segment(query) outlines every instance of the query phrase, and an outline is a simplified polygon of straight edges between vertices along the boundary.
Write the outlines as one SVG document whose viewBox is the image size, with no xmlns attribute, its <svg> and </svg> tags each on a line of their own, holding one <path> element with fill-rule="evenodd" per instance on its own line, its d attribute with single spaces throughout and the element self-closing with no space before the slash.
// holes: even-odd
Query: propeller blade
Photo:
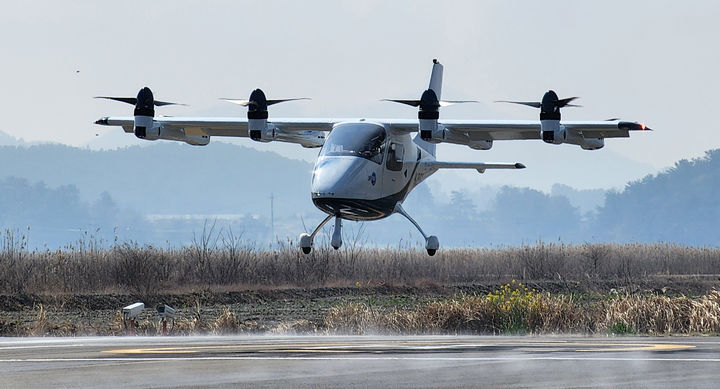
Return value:
<svg viewBox="0 0 720 389">
<path fill-rule="evenodd" d="M 539 102 L 528 102 L 512 101 L 508 101 L 502 100 L 500 101 L 496 101 L 494 102 L 510 103 L 515 104 L 524 105 L 536 108 L 541 108 L 542 104 Z"/>
<path fill-rule="evenodd" d="M 569 103 L 580 97 L 570 97 L 562 100 L 558 100 L 556 105 L 558 108 L 569 107 L 582 107 L 581 105 L 571 104 Z M 542 108 L 542 102 L 530 102 L 512 101 L 508 101 L 502 100 L 500 101 L 494 101 L 497 102 L 508 103 L 524 105 L 536 108 Z"/>
<path fill-rule="evenodd" d="M 155 100 L 154 103 L 155 106 L 163 106 L 172 105 L 187 106 L 186 104 L 170 102 L 166 102 L 160 101 Z"/>
<path fill-rule="evenodd" d="M 420 100 L 404 99 L 382 99 L 379 101 L 386 101 L 398 103 L 407 105 L 415 107 L 418 107 L 420 104 Z"/>
<path fill-rule="evenodd" d="M 289 101 L 304 100 L 312 100 L 309 98 L 304 97 L 302 98 L 298 98 L 278 99 L 271 99 L 267 100 L 267 104 L 268 106 L 280 103 Z"/>
<path fill-rule="evenodd" d="M 561 99 L 557 101 L 557 107 L 560 108 L 567 106 L 574 107 L 580 107 L 579 105 L 575 105 L 569 104 L 571 102 L 579 98 L 580 97 L 571 97 L 569 98 Z"/>
<path fill-rule="evenodd" d="M 252 104 L 251 100 L 244 99 L 220 98 L 220 99 L 231 103 L 240 105 L 246 107 Z M 280 103 L 289 101 L 304 100 L 311 100 L 311 98 L 307 98 L 300 98 L 278 99 L 271 99 L 266 101 L 268 106 Z"/>
<path fill-rule="evenodd" d="M 415 107 L 419 106 L 421 102 L 420 100 L 406 99 L 381 99 L 381 101 L 387 101 L 392 102 L 399 103 Z M 442 100 L 439 102 L 439 106 L 444 107 L 456 104 L 467 103 L 479 103 L 479 101 L 471 100 Z"/>
<path fill-rule="evenodd" d="M 248 106 L 250 103 L 250 101 L 246 99 L 238 99 L 224 98 L 220 98 L 220 100 L 223 100 L 231 103 L 236 104 L 243 106 Z"/>
<path fill-rule="evenodd" d="M 441 100 L 439 103 L 441 107 L 443 107 L 450 106 L 455 104 L 470 103 L 479 103 L 479 101 L 471 100 Z"/>
<path fill-rule="evenodd" d="M 122 102 L 129 104 L 134 105 L 137 103 L 137 98 L 133 97 L 120 97 L 100 96 L 96 96 L 93 98 L 100 99 L 105 99 L 117 101 Z"/>
<path fill-rule="evenodd" d="M 610 119 L 605 119 L 605 121 L 617 121 L 621 119 L 619 118 L 608 118 Z"/>
<path fill-rule="evenodd" d="M 137 105 L 137 97 L 120 97 L 100 96 L 96 96 L 93 98 L 101 99 L 105 99 L 117 101 L 126 103 L 132 105 Z M 160 101 L 155 100 L 154 103 L 155 106 L 179 105 L 186 106 L 186 104 Z"/>
</svg>

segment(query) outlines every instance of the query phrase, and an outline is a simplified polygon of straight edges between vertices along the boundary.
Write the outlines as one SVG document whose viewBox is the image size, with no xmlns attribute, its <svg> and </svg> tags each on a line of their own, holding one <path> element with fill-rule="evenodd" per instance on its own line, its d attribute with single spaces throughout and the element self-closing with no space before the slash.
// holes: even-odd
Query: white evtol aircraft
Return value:
<svg viewBox="0 0 720 389">
<path fill-rule="evenodd" d="M 248 107 L 247 118 L 191 117 L 155 117 L 154 107 L 176 104 L 154 100 L 151 90 L 146 87 L 136 97 L 101 97 L 135 105 L 134 117 L 102 117 L 95 124 L 119 127 L 141 139 L 152 140 L 162 139 L 180 141 L 193 145 L 207 145 L 213 136 L 249 137 L 258 142 L 274 141 L 296 143 L 307 148 L 322 147 L 312 174 L 311 195 L 314 205 L 328 215 L 311 234 L 300 234 L 298 245 L 306 255 L 311 252 L 315 235 L 330 219 L 336 218 L 331 244 L 337 250 L 342 244 L 341 236 L 342 220 L 378 220 L 396 213 L 403 215 L 418 229 L 425 239 L 425 248 L 432 257 L 440 247 L 437 236 L 426 234 L 401 205 L 412 189 L 439 169 L 474 169 L 481 173 L 489 169 L 521 169 L 526 167 L 520 163 L 447 162 L 436 160 L 435 145 L 442 142 L 465 145 L 478 150 L 489 150 L 495 140 L 539 139 L 552 144 L 570 143 L 587 150 L 595 150 L 604 147 L 604 138 L 629 137 L 629 131 L 647 129 L 644 124 L 616 120 L 596 121 L 561 121 L 560 108 L 567 106 L 577 97 L 561 99 L 552 91 L 545 93 L 541 102 L 504 101 L 540 108 L 540 121 L 494 120 L 439 120 L 439 107 L 468 101 L 441 101 L 443 66 L 434 59 L 429 86 L 418 100 L 387 100 L 419 108 L 418 120 L 396 119 L 307 119 L 297 118 L 268 120 L 268 106 L 293 99 L 268 100 L 261 89 L 254 90 L 248 100 L 224 99 Z"/>
</svg>

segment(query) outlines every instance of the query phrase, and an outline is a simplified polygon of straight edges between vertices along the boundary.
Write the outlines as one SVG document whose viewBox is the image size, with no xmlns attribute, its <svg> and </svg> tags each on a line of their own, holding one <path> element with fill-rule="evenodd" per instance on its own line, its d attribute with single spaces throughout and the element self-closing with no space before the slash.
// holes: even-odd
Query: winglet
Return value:
<svg viewBox="0 0 720 389">
<path fill-rule="evenodd" d="M 618 123 L 618 128 L 623 130 L 636 131 L 652 131 L 652 129 L 648 127 L 643 123 L 621 121 L 621 122 Z"/>
</svg>

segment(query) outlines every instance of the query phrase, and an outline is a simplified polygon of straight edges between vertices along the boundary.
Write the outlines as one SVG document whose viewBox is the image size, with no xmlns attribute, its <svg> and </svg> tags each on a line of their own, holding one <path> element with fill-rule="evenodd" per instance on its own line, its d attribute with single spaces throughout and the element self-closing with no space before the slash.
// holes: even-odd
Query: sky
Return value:
<svg viewBox="0 0 720 389">
<path fill-rule="evenodd" d="M 91 144 L 124 145 L 135 141 L 119 129 L 92 125 L 97 118 L 108 115 L 132 115 L 132 106 L 91 98 L 98 95 L 135 96 L 142 86 L 151 86 L 157 99 L 181 102 L 189 106 L 159 108 L 157 114 L 245 116 L 242 108 L 220 101 L 220 97 L 246 98 L 252 89 L 262 87 L 270 98 L 311 97 L 310 101 L 293 102 L 271 107 L 271 117 L 416 117 L 416 110 L 378 100 L 385 98 L 418 98 L 427 85 L 433 57 L 445 64 L 444 99 L 473 99 L 481 102 L 444 108 L 440 118 L 467 119 L 537 119 L 536 109 L 493 102 L 506 99 L 537 100 L 550 88 L 562 97 L 577 96 L 582 107 L 563 110 L 564 120 L 601 120 L 613 117 L 646 123 L 656 131 L 632 134 L 630 139 L 610 139 L 603 150 L 585 151 L 570 145 L 549 145 L 536 141 L 497 142 L 491 151 L 475 151 L 463 146 L 441 145 L 437 157 L 444 160 L 524 162 L 529 168 L 519 172 L 493 171 L 481 176 L 473 172 L 442 172 L 430 179 L 433 186 L 447 192 L 457 188 L 507 184 L 547 190 L 556 182 L 579 188 L 622 188 L 627 182 L 667 168 L 679 159 L 703 156 L 704 151 L 720 147 L 720 132 L 714 114 L 718 105 L 720 54 L 718 47 L 720 2 L 708 1 L 361 1 L 234 1 L 134 1 L 112 2 L 84 1 L 3 1 L 0 16 L 0 40 L 4 58 L 0 65 L 0 106 L 4 112 L 0 130 L 27 141 L 56 142 L 79 146 Z M 239 143 L 311 161 L 318 151 L 279 143 L 259 144 L 243 138 Z"/>
</svg>

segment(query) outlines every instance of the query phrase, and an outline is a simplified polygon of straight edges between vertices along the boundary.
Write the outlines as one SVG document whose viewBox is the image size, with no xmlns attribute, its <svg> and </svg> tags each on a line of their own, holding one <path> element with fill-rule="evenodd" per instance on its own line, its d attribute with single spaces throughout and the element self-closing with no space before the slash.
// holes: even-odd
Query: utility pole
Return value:
<svg viewBox="0 0 720 389">
<path fill-rule="evenodd" d="M 274 223 L 274 195 L 275 194 L 271 193 L 270 200 L 270 206 L 271 226 L 271 244 L 273 244 L 273 246 L 275 242 Z"/>
</svg>

